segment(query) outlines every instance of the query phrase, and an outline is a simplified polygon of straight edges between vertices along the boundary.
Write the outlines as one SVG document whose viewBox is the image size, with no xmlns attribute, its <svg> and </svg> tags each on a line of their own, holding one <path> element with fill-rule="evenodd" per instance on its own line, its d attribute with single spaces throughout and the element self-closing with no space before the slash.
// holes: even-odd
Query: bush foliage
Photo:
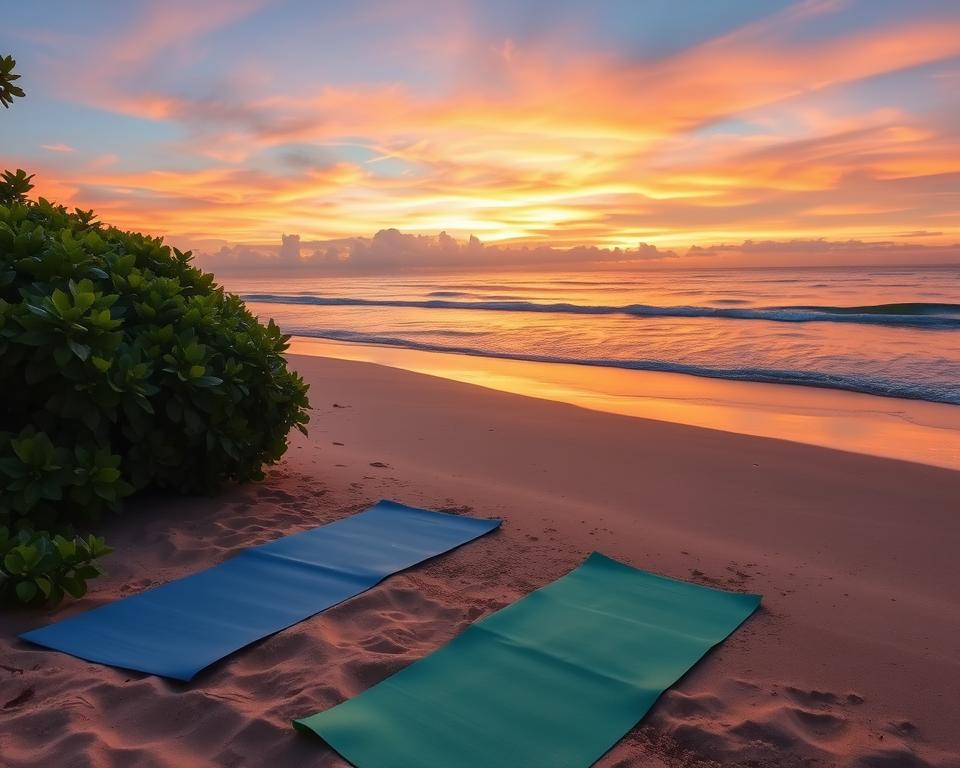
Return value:
<svg viewBox="0 0 960 768">
<path fill-rule="evenodd" d="M 19 97 L 24 97 L 25 93 L 20 87 L 15 84 L 16 80 L 20 79 L 20 75 L 15 73 L 14 69 L 16 62 L 11 55 L 0 56 L 0 103 L 4 108 L 8 108 L 13 103 L 13 99 Z"/>
<path fill-rule="evenodd" d="M 119 500 L 140 489 L 152 488 L 183 492 L 210 492 L 226 481 L 260 479 L 262 466 L 280 459 L 291 427 L 303 430 L 307 420 L 306 384 L 288 368 L 282 355 L 288 340 L 272 321 L 262 326 L 238 298 L 214 284 L 213 277 L 190 265 L 191 256 L 150 237 L 99 225 L 90 211 L 71 211 L 42 199 L 26 201 L 31 177 L 19 170 L 0 178 L 0 451 L 0 595 L 26 602 L 55 601 L 64 593 L 83 594 L 85 581 L 99 572 L 93 561 L 108 550 L 100 539 L 74 535 L 91 529 L 104 512 L 117 509 Z"/>
</svg>

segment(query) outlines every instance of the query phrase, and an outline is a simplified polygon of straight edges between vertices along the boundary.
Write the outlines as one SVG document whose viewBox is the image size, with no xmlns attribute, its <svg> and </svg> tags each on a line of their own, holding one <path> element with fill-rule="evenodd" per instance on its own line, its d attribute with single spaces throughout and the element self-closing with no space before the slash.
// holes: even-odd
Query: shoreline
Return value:
<svg viewBox="0 0 960 768">
<path fill-rule="evenodd" d="M 684 374 L 503 359 L 292 336 L 289 353 L 374 363 L 522 395 L 575 405 L 592 410 L 719 430 L 732 433 L 770 438 L 960 470 L 960 406 L 806 386 L 723 380 Z"/>
<path fill-rule="evenodd" d="M 293 432 L 289 451 L 263 482 L 238 485 L 215 497 L 137 499 L 101 531 L 117 549 L 87 596 L 56 609 L 0 613 L 0 753 L 10 768 L 44 765 L 103 765 L 190 768 L 213 765 L 347 766 L 320 741 L 293 732 L 289 721 L 350 698 L 451 640 L 469 624 L 565 574 L 594 550 L 656 574 L 764 596 L 761 610 L 663 696 L 650 714 L 595 765 L 599 768 L 715 768 L 717 763 L 765 768 L 908 766 L 912 768 L 960 768 L 960 736 L 955 727 L 955 697 L 960 685 L 960 616 L 955 567 L 960 473 L 930 466 L 581 408 L 368 363 L 290 354 L 289 361 L 310 383 L 314 409 L 308 437 Z M 244 548 L 343 517 L 387 497 L 412 505 L 505 520 L 501 530 L 398 575 L 358 597 L 237 652 L 185 685 L 83 661 L 17 641 L 17 633 L 211 566 Z"/>
</svg>

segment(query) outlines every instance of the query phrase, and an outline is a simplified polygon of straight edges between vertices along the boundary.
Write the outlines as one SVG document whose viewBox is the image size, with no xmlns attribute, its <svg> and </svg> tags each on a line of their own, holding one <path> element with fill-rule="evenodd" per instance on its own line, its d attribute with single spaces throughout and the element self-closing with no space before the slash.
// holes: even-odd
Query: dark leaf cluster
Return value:
<svg viewBox="0 0 960 768">
<path fill-rule="evenodd" d="M 14 69 L 16 62 L 11 55 L 8 55 L 0 57 L 0 104 L 7 109 L 12 104 L 15 97 L 23 97 L 25 94 L 22 88 L 16 85 L 15 81 L 19 79 L 20 75 L 15 73 Z"/>
</svg>

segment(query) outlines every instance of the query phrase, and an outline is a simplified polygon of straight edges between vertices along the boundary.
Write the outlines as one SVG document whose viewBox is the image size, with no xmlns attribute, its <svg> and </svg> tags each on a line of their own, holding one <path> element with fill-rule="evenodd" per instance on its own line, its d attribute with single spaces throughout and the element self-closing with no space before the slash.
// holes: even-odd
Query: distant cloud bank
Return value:
<svg viewBox="0 0 960 768">
<path fill-rule="evenodd" d="M 405 271 L 516 268 L 574 268 L 586 266 L 632 265 L 637 263 L 678 258 L 676 252 L 643 243 L 634 248 L 601 248 L 593 246 L 578 246 L 564 249 L 547 246 L 504 246 L 482 243 L 476 236 L 460 242 L 443 231 L 437 236 L 407 234 L 395 229 L 379 230 L 373 237 L 358 237 L 319 241 L 302 241 L 299 235 L 283 235 L 279 246 L 224 245 L 217 251 L 197 252 L 197 262 L 208 269 L 224 271 L 268 271 L 285 270 L 320 273 L 393 273 Z"/>
<path fill-rule="evenodd" d="M 322 240 L 302 240 L 298 234 L 283 235 L 278 245 L 221 245 L 217 251 L 202 246 L 195 249 L 196 261 L 204 268 L 219 272 L 270 273 L 285 271 L 301 274 L 392 274 L 401 272 L 518 269 L 594 269 L 669 266 L 676 267 L 810 265 L 960 264 L 960 244 L 943 246 L 893 242 L 831 241 L 825 239 L 767 240 L 747 240 L 738 244 L 694 245 L 682 254 L 643 242 L 632 248 L 568 247 L 485 244 L 474 236 L 463 242 L 443 232 L 436 236 L 403 233 L 396 229 L 383 229 L 372 236 Z"/>
<path fill-rule="evenodd" d="M 686 252 L 685 257 L 694 260 L 734 261 L 748 263 L 752 261 L 772 266 L 787 266 L 854 265 L 927 264 L 932 265 L 955 264 L 960 266 L 960 244 L 930 245 L 909 242 L 848 240 L 836 241 L 819 238 L 783 241 L 769 240 L 746 240 L 739 244 L 723 244 L 707 246 L 693 246 Z M 927 233 L 904 233 L 904 237 L 921 237 Z"/>
</svg>

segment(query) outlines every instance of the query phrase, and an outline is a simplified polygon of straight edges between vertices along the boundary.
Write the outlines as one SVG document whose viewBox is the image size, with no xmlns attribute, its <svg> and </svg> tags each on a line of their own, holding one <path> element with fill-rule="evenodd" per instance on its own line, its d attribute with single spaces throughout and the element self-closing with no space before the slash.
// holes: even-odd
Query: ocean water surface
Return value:
<svg viewBox="0 0 960 768">
<path fill-rule="evenodd" d="M 274 318 L 287 333 L 308 337 L 499 358 L 690 374 L 723 379 L 812 386 L 960 405 L 960 268 L 865 268 L 861 267 L 580 273 L 304 278 L 285 276 L 227 279 L 227 288 L 241 294 L 257 315 Z"/>
</svg>

